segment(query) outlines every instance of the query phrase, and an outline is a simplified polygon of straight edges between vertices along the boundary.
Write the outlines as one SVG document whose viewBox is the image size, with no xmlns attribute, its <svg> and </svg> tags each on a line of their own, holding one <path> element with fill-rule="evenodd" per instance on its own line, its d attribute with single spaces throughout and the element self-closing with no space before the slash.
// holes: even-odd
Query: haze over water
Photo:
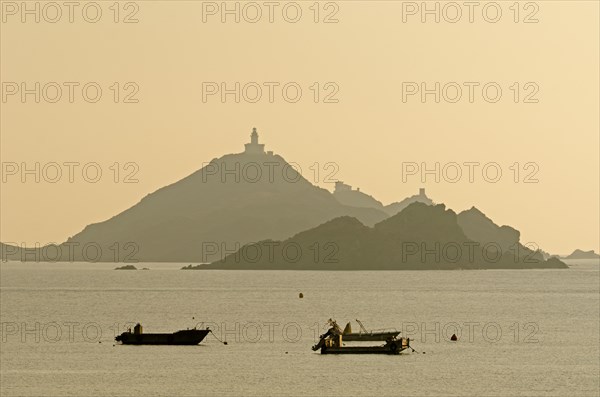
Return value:
<svg viewBox="0 0 600 397">
<path fill-rule="evenodd" d="M 249 271 L 179 271 L 182 264 L 144 263 L 151 271 L 113 271 L 115 264 L 38 264 L 4 263 L 0 264 L 0 301 L 2 329 L 0 372 L 0 391 L 3 396 L 61 396 L 250 395 L 263 396 L 296 395 L 365 395 L 592 396 L 599 395 L 599 309 L 600 275 L 597 261 L 567 261 L 572 268 L 563 270 L 414 271 L 377 272 Z M 399 356 L 359 355 L 323 356 L 310 350 L 330 317 L 342 325 L 349 321 L 358 332 L 357 317 L 368 329 L 399 328 L 419 353 L 404 353 Z M 200 346 L 115 346 L 113 339 L 128 323 L 140 321 L 146 332 L 169 332 L 208 322 L 218 337 L 227 339 L 226 347 L 209 334 Z M 461 326 L 459 342 L 446 341 L 456 331 L 452 324 Z"/>
</svg>

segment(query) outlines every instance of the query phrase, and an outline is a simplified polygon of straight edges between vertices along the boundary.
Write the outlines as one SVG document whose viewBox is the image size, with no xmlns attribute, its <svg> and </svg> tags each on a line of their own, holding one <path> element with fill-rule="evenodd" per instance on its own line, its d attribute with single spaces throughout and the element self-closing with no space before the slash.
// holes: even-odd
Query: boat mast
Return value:
<svg viewBox="0 0 600 397">
<path fill-rule="evenodd" d="M 360 320 L 356 319 L 356 320 L 360 327 L 363 333 L 369 333 L 365 328 Z"/>
</svg>

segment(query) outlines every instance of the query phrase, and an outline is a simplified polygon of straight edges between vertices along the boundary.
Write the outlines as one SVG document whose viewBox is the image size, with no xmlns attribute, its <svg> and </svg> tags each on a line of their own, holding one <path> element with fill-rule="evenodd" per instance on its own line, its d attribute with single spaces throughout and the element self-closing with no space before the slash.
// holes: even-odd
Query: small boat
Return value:
<svg viewBox="0 0 600 397">
<path fill-rule="evenodd" d="M 401 338 L 397 339 L 395 335 L 386 339 L 385 344 L 376 346 L 346 346 L 344 343 L 346 337 L 335 321 L 330 319 L 329 322 L 332 326 L 325 334 L 321 335 L 318 343 L 311 348 L 314 351 L 320 350 L 321 354 L 385 354 L 396 355 L 406 349 L 410 348 L 410 338 Z"/>
<path fill-rule="evenodd" d="M 172 333 L 152 333 L 144 334 L 142 331 L 142 326 L 138 323 L 134 328 L 133 333 L 130 329 L 115 337 L 115 340 L 123 344 L 142 345 L 197 345 L 203 340 L 210 331 L 210 329 L 200 329 L 182 330 Z"/>
<path fill-rule="evenodd" d="M 352 323 L 348 322 L 343 332 L 343 339 L 346 341 L 386 341 L 390 339 L 395 339 L 400 333 L 400 331 L 394 330 L 367 331 L 360 320 L 356 319 L 356 320 L 360 327 L 361 331 L 357 333 L 353 333 L 351 328 L 351 324 Z"/>
</svg>

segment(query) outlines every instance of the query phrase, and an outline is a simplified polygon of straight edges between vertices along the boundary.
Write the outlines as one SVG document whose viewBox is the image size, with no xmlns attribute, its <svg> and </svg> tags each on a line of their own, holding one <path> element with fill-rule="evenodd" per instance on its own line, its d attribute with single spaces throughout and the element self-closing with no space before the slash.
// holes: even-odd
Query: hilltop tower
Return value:
<svg viewBox="0 0 600 397">
<path fill-rule="evenodd" d="M 259 144 L 258 137 L 257 129 L 253 128 L 251 135 L 250 134 L 251 139 L 250 143 L 246 143 L 245 146 L 245 153 L 248 154 L 263 154 L 265 153 L 264 148 L 264 144 Z"/>
</svg>

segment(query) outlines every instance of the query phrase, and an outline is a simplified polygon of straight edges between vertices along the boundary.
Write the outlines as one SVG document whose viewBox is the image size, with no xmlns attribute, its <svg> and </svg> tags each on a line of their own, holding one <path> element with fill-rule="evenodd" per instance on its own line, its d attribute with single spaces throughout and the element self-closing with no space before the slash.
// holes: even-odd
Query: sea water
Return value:
<svg viewBox="0 0 600 397">
<path fill-rule="evenodd" d="M 0 391 L 2 396 L 173 396 L 224 395 L 280 396 L 284 395 L 391 396 L 599 396 L 599 360 L 600 264 L 596 261 L 569 261 L 570 269 L 558 270 L 395 271 L 179 271 L 184 264 L 140 263 L 137 268 L 148 267 L 149 271 L 114 271 L 114 264 L 67 263 L 47 264 L 0 263 Z M 353 331 L 359 331 L 358 319 L 369 329 L 395 328 L 411 339 L 412 348 L 398 356 L 376 355 L 321 355 L 310 350 L 331 317 L 343 327 L 351 320 Z M 209 326 L 214 331 L 198 346 L 125 346 L 114 342 L 114 337 L 139 321 L 147 332 L 172 332 L 180 329 Z M 456 333 L 459 341 L 448 341 Z"/>
</svg>

